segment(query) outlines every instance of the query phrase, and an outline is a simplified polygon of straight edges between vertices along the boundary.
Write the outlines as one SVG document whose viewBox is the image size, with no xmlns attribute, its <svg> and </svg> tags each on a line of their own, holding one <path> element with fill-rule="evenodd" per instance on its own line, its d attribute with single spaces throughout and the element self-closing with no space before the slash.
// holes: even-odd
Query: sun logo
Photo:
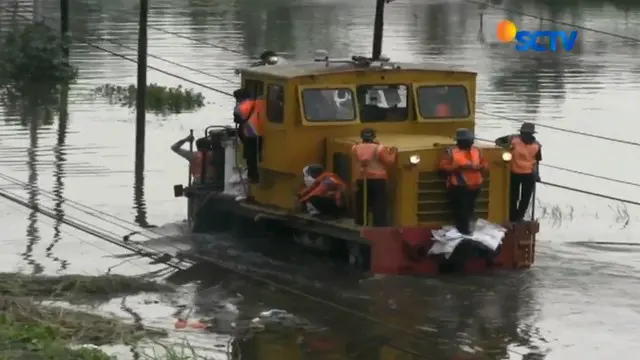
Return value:
<svg viewBox="0 0 640 360">
<path fill-rule="evenodd" d="M 496 31 L 497 39 L 502 42 L 510 42 L 514 40 L 516 36 L 517 29 L 514 23 L 508 20 L 502 20 L 497 26 Z"/>
</svg>

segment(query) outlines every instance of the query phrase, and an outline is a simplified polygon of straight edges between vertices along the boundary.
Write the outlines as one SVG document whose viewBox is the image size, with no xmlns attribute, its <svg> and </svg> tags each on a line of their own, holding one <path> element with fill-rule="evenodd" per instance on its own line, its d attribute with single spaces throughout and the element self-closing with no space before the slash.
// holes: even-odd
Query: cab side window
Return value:
<svg viewBox="0 0 640 360">
<path fill-rule="evenodd" d="M 274 84 L 269 84 L 267 87 L 267 101 L 266 105 L 267 117 L 268 121 L 272 123 L 277 123 L 279 124 L 284 122 L 284 87 L 280 85 Z"/>
<path fill-rule="evenodd" d="M 249 92 L 252 98 L 256 98 L 263 95 L 264 91 L 264 84 L 263 82 L 259 80 L 245 79 L 243 83 L 244 83 L 244 88 L 246 88 Z"/>
</svg>

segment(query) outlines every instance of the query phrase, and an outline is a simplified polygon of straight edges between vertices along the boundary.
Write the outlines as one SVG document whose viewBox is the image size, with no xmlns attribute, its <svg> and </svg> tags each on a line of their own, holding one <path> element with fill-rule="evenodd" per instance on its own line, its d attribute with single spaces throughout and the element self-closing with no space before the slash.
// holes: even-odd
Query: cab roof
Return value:
<svg viewBox="0 0 640 360">
<path fill-rule="evenodd" d="M 377 70 L 382 71 L 405 70 L 443 72 L 453 72 L 471 74 L 475 75 L 476 73 L 472 71 L 457 68 L 444 64 L 433 64 L 402 63 L 388 62 L 388 64 L 394 67 L 393 69 L 383 68 L 376 64 L 369 66 L 358 65 L 353 62 L 340 59 L 336 59 L 327 66 L 324 61 L 299 61 L 293 62 L 289 61 L 273 65 L 267 65 L 240 69 L 243 74 L 260 76 L 284 78 L 294 78 L 303 76 L 324 75 L 355 71 L 373 71 Z"/>
</svg>

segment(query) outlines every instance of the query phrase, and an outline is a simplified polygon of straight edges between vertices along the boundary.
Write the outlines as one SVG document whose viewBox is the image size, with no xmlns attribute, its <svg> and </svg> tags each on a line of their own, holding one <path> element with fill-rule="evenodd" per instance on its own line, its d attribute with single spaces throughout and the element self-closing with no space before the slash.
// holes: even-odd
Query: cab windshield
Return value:
<svg viewBox="0 0 640 360">
<path fill-rule="evenodd" d="M 421 86 L 417 88 L 418 107 L 421 117 L 425 119 L 452 118 L 465 118 L 469 116 L 469 110 L 467 90 L 464 86 L 458 85 L 450 85 L 448 86 L 440 85 L 438 86 Z"/>
<path fill-rule="evenodd" d="M 409 115 L 408 102 L 407 95 L 408 93 L 406 85 L 398 84 L 365 84 L 356 87 L 359 106 L 361 122 L 395 122 L 408 120 Z"/>
<path fill-rule="evenodd" d="M 314 122 L 352 121 L 356 119 L 356 115 L 353 92 L 350 88 L 335 88 L 331 89 L 304 89 L 302 92 L 302 98 L 304 113 L 307 121 Z"/>
</svg>

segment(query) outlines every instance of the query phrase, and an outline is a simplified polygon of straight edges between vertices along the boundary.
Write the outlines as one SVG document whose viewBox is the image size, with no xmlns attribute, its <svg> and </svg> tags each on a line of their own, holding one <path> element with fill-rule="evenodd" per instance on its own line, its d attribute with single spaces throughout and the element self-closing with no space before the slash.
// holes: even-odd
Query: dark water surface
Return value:
<svg viewBox="0 0 640 360">
<path fill-rule="evenodd" d="M 328 327 L 338 339 L 346 341 L 378 336 L 387 345 L 385 359 L 393 359 L 394 348 L 410 348 L 435 360 L 464 348 L 482 358 L 537 358 L 527 353 L 546 354 L 546 359 L 601 359 L 612 356 L 632 360 L 639 351 L 640 309 L 640 261 L 638 208 L 542 185 L 537 213 L 542 219 L 536 266 L 526 273 L 487 278 L 418 279 L 391 277 L 359 281 L 333 273 L 334 269 L 303 254 L 269 257 L 241 248 L 226 236 L 215 239 L 221 254 L 236 263 L 325 296 L 408 331 L 422 333 L 420 340 L 411 340 L 404 332 L 211 268 L 203 285 L 184 288 L 184 303 L 195 294 L 199 308 L 221 307 L 232 318 L 236 304 L 243 316 L 251 317 L 268 308 L 281 308 Z M 640 84 L 639 42 L 581 29 L 576 49 L 570 54 L 520 54 L 496 41 L 493 30 L 498 21 L 507 17 L 524 29 L 567 28 L 507 12 L 502 7 L 640 39 L 640 11 L 627 6 L 596 2 L 544 5 L 531 1 L 495 2 L 498 8 L 462 1 L 397 0 L 388 9 L 383 52 L 395 60 L 444 62 L 478 71 L 478 136 L 489 139 L 515 130 L 518 124 L 497 115 L 631 141 L 637 138 Z M 182 85 L 204 92 L 209 104 L 199 112 L 161 118 L 148 115 L 145 177 L 134 176 L 134 113 L 90 97 L 90 90 L 106 83 L 126 85 L 135 83 L 136 64 L 76 42 L 71 57 L 80 70 L 79 82 L 69 92 L 68 114 L 0 107 L 0 174 L 51 192 L 31 191 L 4 179 L 0 187 L 58 214 L 92 223 L 121 237 L 137 224 L 158 224 L 162 234 L 180 233 L 186 206 L 172 196 L 172 184 L 186 182 L 186 163 L 169 151 L 169 145 L 193 129 L 230 122 L 231 98 L 149 69 L 149 81 L 171 86 Z M 301 58 L 311 57 L 315 49 L 326 49 L 336 56 L 370 53 L 373 1 L 295 0 L 173 1 L 159 0 L 152 2 L 149 53 L 201 71 L 189 70 L 151 58 L 149 65 L 230 93 L 236 87 L 232 69 L 268 47 Z M 99 273 L 123 260 L 107 257 L 121 250 L 4 200 L 0 204 L 4 234 L 0 256 L 1 271 Z M 632 182 L 640 175 L 626 160 L 639 152 L 637 147 L 540 127 L 546 163 Z M 134 59 L 136 53 L 113 44 L 137 45 L 137 2 L 121 1 L 71 1 L 73 35 Z M 640 202 L 638 186 L 623 185 L 545 167 L 543 180 Z M 171 326 L 172 305 L 144 305 L 145 297 L 130 299 L 152 326 Z M 296 359 L 299 343 L 283 336 L 252 359 Z M 225 336 L 194 334 L 188 340 L 212 356 L 224 358 Z M 75 208 L 73 200 L 121 219 L 115 226 Z M 139 273 L 158 269 L 144 262 L 126 262 L 113 271 Z M 55 28 L 58 1 L 48 0 L 41 3 Z M 621 241 L 631 246 L 601 246 L 593 241 Z M 31 16 L 32 3 L 23 2 L 20 14 Z M 171 248 L 178 242 L 160 239 L 155 245 Z M 106 308 L 111 311 L 120 307 L 115 302 Z M 3 22 L 11 16 L 2 9 Z"/>
</svg>

